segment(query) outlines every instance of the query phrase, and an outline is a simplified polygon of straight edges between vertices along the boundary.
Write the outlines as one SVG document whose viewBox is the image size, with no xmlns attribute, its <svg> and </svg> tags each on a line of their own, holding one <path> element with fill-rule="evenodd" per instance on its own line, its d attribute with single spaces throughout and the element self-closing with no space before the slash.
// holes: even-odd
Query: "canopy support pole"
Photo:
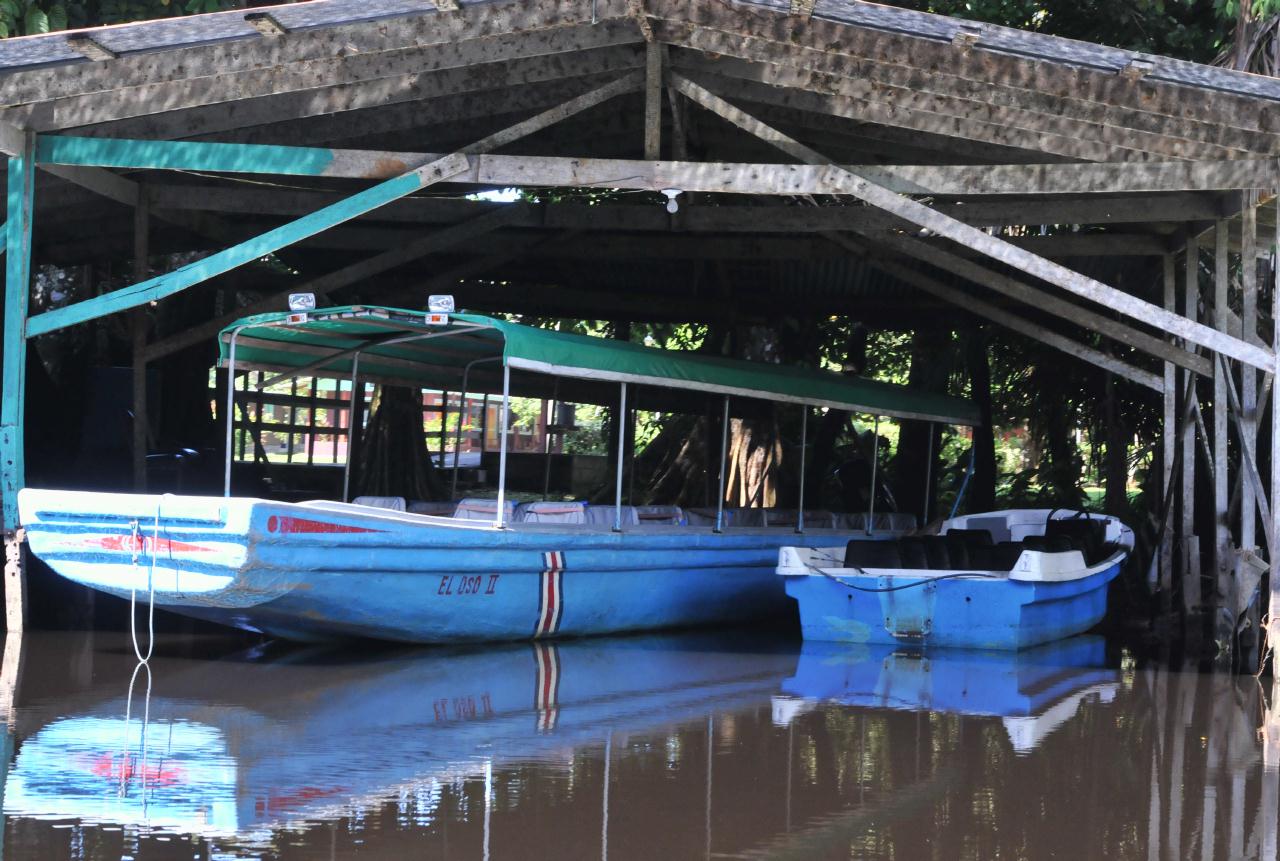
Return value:
<svg viewBox="0 0 1280 861">
<path fill-rule="evenodd" d="M 802 420 L 800 456 L 799 493 L 796 532 L 803 535 L 804 529 L 805 489 L 806 452 L 807 444 L 807 422 L 810 408 L 806 404 L 802 408 Z"/>
<path fill-rule="evenodd" d="M 495 528 L 504 528 L 505 481 L 507 464 L 510 387 L 510 367 L 504 361 L 503 372 L 502 404 L 500 413 L 499 430 L 500 434 L 499 467 Z"/>
<path fill-rule="evenodd" d="M 451 502 L 456 499 L 459 471 L 459 466 L 462 426 L 466 410 L 466 402 L 469 383 L 469 374 L 472 367 L 478 363 L 497 360 L 498 357 L 484 357 L 470 361 L 464 366 L 460 394 L 460 401 L 457 420 L 450 497 Z M 442 447 L 441 462 L 442 468 L 444 463 L 444 417 L 442 413 Z M 444 408 L 447 409 L 447 400 L 448 394 L 446 391 Z M 483 428 L 482 430 L 482 452 L 483 450 Z"/>
<path fill-rule="evenodd" d="M 932 469 L 934 458 L 934 438 L 936 431 L 935 422 L 928 422 L 928 431 L 925 483 L 923 494 L 923 505 L 921 525 L 928 524 L 932 498 L 931 490 L 932 486 Z"/>
<path fill-rule="evenodd" d="M 726 395 L 724 399 L 722 422 L 722 431 L 719 480 L 718 485 L 717 513 L 714 531 L 719 534 L 723 529 L 723 516 L 725 489 L 729 418 L 730 397 Z"/>
<path fill-rule="evenodd" d="M 343 502 L 350 501 L 349 489 L 350 485 L 351 466 L 354 459 L 356 446 L 356 431 L 358 415 L 358 402 L 362 393 L 358 390 L 358 372 L 360 355 L 358 352 L 353 356 L 351 380 L 351 399 L 348 411 L 348 434 L 347 455 L 344 467 L 343 490 Z"/>
<path fill-rule="evenodd" d="M 549 488 L 551 469 L 551 433 L 550 428 L 555 421 L 558 401 L 558 394 L 560 383 L 560 377 L 556 376 L 553 380 L 553 389 L 552 398 L 547 407 L 547 420 L 544 425 L 544 447 L 545 451 L 544 466 L 543 501 L 546 501 L 549 495 Z M 482 452 L 483 450 L 483 433 L 482 435 Z"/>
<path fill-rule="evenodd" d="M 224 496 L 231 497 L 232 464 L 234 453 L 233 447 L 234 441 L 234 410 L 236 347 L 238 335 L 244 327 L 238 327 L 230 334 L 228 355 L 225 430 Z"/>
<path fill-rule="evenodd" d="M 620 385 L 620 400 L 618 416 L 619 426 L 615 492 L 615 519 L 613 531 L 621 533 L 621 517 L 623 473 L 626 444 L 626 417 L 627 383 L 623 381 Z"/>
<path fill-rule="evenodd" d="M 879 431 L 880 416 L 876 415 L 873 433 L 873 444 L 869 503 L 866 524 L 866 534 L 871 535 L 874 530 L 875 505 L 878 465 Z"/>
</svg>

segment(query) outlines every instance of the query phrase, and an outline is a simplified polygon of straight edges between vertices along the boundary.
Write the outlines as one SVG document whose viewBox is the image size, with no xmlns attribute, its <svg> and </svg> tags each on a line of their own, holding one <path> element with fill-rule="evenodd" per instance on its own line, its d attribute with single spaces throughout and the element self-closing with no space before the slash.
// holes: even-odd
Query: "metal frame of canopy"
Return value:
<svg viewBox="0 0 1280 861">
<path fill-rule="evenodd" d="M 640 384 L 723 395 L 716 532 L 723 530 L 730 399 L 736 395 L 777 402 L 796 403 L 803 407 L 797 532 L 803 532 L 808 413 L 814 405 L 875 414 L 877 431 L 881 415 L 972 425 L 974 420 L 962 399 L 912 393 L 907 402 L 949 408 L 946 412 L 885 405 L 869 405 L 837 395 L 861 386 L 876 399 L 907 391 L 888 384 L 831 375 L 825 386 L 806 385 L 799 393 L 786 387 L 803 379 L 818 379 L 823 371 L 801 375 L 780 366 L 688 355 L 621 342 L 555 332 L 468 314 L 438 314 L 372 306 L 349 306 L 311 311 L 265 314 L 247 318 L 228 327 L 219 335 L 220 363 L 227 371 L 224 495 L 230 497 L 237 349 L 244 331 L 262 329 L 243 339 L 263 355 L 248 360 L 248 366 L 279 372 L 259 385 L 259 389 L 309 372 L 345 370 L 349 360 L 352 400 L 347 453 L 343 483 L 343 502 L 349 499 L 351 461 L 355 453 L 356 391 L 366 378 L 440 388 L 454 381 L 428 375 L 404 376 L 393 372 L 419 368 L 447 374 L 461 370 L 461 396 L 465 404 L 473 365 L 495 361 L 502 362 L 499 461 L 494 527 L 503 529 L 512 368 L 544 375 L 619 383 L 619 419 L 625 422 L 629 384 Z M 422 350 L 422 343 L 489 331 L 499 333 L 497 354 L 439 347 Z M 621 531 L 622 494 L 626 436 L 619 432 L 615 488 L 614 531 Z M 866 527 L 869 534 L 873 527 L 878 431 L 873 455 L 871 507 Z M 566 364 L 566 357 L 576 350 L 601 352 L 596 356 L 583 355 L 581 364 Z M 512 355 L 511 341 L 525 333 L 524 355 Z M 459 464 L 456 444 L 451 497 L 455 495 Z M 768 388 L 745 388 L 751 377 L 770 383 Z M 361 357 L 376 368 L 361 375 Z M 297 365 L 289 362 L 294 355 L 303 359 Z M 745 379 L 734 384 L 734 373 Z M 437 361 L 423 362 L 429 354 Z"/>
</svg>

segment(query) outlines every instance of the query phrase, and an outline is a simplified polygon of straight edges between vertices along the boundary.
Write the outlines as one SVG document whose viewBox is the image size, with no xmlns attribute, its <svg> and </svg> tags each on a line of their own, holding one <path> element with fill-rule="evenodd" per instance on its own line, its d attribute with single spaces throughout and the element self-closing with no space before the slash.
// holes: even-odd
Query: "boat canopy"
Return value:
<svg viewBox="0 0 1280 861">
<path fill-rule="evenodd" d="M 220 365 L 269 369 L 289 375 L 348 376 L 358 355 L 359 377 L 440 390 L 458 391 L 466 370 L 468 392 L 499 392 L 502 365 L 539 374 L 598 382 L 617 382 L 824 407 L 857 412 L 962 425 L 980 424 L 977 406 L 966 400 L 833 372 L 651 348 L 624 341 L 559 332 L 468 313 L 439 314 L 375 306 L 344 306 L 304 312 L 276 312 L 247 317 L 225 328 L 219 336 Z"/>
</svg>

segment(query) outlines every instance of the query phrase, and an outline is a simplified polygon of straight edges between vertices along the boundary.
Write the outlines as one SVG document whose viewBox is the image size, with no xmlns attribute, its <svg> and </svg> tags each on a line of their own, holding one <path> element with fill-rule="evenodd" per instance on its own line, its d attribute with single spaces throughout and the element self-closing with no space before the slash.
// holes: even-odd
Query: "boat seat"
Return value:
<svg viewBox="0 0 1280 861">
<path fill-rule="evenodd" d="M 585 520 L 587 524 L 612 528 L 615 523 L 616 510 L 614 505 L 600 504 L 602 505 L 587 505 L 585 511 Z M 623 505 L 621 509 L 621 527 L 626 527 L 638 525 L 640 521 L 634 506 Z"/>
<path fill-rule="evenodd" d="M 1066 552 L 1078 549 L 1074 540 L 1066 536 L 1059 535 L 1055 536 L 1028 536 L 1023 542 L 1024 548 L 1028 550 L 1051 553 Z"/>
<path fill-rule="evenodd" d="M 457 505 L 451 501 L 431 501 L 415 500 L 408 504 L 407 511 L 410 513 L 443 517 L 452 517 Z"/>
<path fill-rule="evenodd" d="M 955 538 L 961 540 L 967 547 L 982 546 L 993 546 L 994 542 L 991 533 L 984 529 L 949 528 L 945 534 L 947 538 Z"/>
<path fill-rule="evenodd" d="M 677 506 L 648 505 L 633 507 L 639 522 L 646 525 L 687 525 L 683 510 Z"/>
<path fill-rule="evenodd" d="M 732 514 L 731 518 L 727 517 L 725 525 L 742 528 L 760 528 L 768 526 L 766 510 L 761 508 L 734 508 L 725 510 L 726 515 Z"/>
<path fill-rule="evenodd" d="M 561 502 L 549 501 L 526 502 L 517 506 L 513 520 L 514 522 L 583 524 L 587 522 L 586 514 L 587 504 L 579 501 Z"/>
<path fill-rule="evenodd" d="M 844 567 L 857 568 L 903 568 L 898 541 L 851 540 L 847 544 L 844 562 Z"/>
<path fill-rule="evenodd" d="M 494 521 L 497 516 L 497 500 L 492 498 L 465 498 L 459 501 L 453 514 L 452 519 Z M 512 522 L 516 506 L 514 501 L 504 500 L 504 522 Z"/>
<path fill-rule="evenodd" d="M 1106 541 L 1106 525 L 1104 520 L 1084 517 L 1061 519 L 1051 519 L 1046 524 L 1045 537 L 1063 537 L 1072 541 L 1076 549 L 1081 550 L 1088 565 L 1101 558 L 1101 550 Z"/>
<path fill-rule="evenodd" d="M 406 500 L 402 497 L 378 496 L 359 496 L 352 500 L 352 504 L 400 512 L 406 512 Z"/>
<path fill-rule="evenodd" d="M 923 540 L 919 537 L 909 537 L 898 540 L 901 559 L 901 568 L 911 570 L 926 570 L 932 567 L 929 560 L 929 553 Z"/>
<path fill-rule="evenodd" d="M 931 569 L 948 570 L 952 568 L 948 542 L 945 537 L 934 535 L 927 535 L 918 537 L 924 549 L 928 563 L 927 567 Z"/>
<path fill-rule="evenodd" d="M 1024 545 L 1020 542 L 1006 541 L 993 545 L 991 558 L 992 562 L 989 570 L 1000 571 L 1011 571 L 1016 564 L 1024 549 Z"/>
</svg>

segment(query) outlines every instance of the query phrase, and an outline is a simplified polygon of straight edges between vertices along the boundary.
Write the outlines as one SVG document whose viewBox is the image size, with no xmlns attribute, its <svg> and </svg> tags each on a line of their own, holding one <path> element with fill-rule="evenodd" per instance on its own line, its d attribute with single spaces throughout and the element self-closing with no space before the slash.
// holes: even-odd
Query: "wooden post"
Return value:
<svg viewBox="0 0 1280 861">
<path fill-rule="evenodd" d="M 661 156 L 661 104 L 663 69 L 662 44 L 650 40 L 646 45 L 644 136 L 644 158 L 648 161 L 657 161 Z"/>
<path fill-rule="evenodd" d="M 146 305 L 134 310 L 131 315 L 132 353 L 133 424 L 132 431 L 133 485 L 135 492 L 145 492 L 147 488 L 146 460 L 149 446 L 147 390 L 147 360 L 146 355 L 148 320 Z M 148 279 L 149 235 L 148 222 L 149 208 L 145 187 L 139 184 L 137 204 L 134 209 L 134 252 L 133 275 L 136 284 Z"/>
<path fill-rule="evenodd" d="M 1228 454 L 1228 400 L 1226 387 L 1235 383 L 1228 377 L 1230 367 L 1221 362 L 1214 362 L 1213 425 L 1214 537 L 1213 557 L 1214 561 L 1214 584 L 1220 589 L 1224 587 L 1231 573 L 1232 540 L 1228 520 L 1230 497 Z M 1228 288 L 1230 275 L 1229 264 L 1229 223 L 1224 218 L 1216 221 L 1214 252 L 1214 326 L 1225 333 L 1229 330 Z"/>
<path fill-rule="evenodd" d="M 1182 555 L 1181 578 L 1183 612 L 1189 612 L 1200 604 L 1200 560 L 1199 541 L 1195 533 L 1195 467 L 1196 427 L 1188 420 L 1182 427 L 1182 466 L 1181 487 L 1182 513 L 1180 534 Z M 1199 247 L 1196 237 L 1188 237 L 1186 248 L 1184 292 L 1184 316 L 1195 323 L 1198 316 L 1199 286 Z M 1189 392 L 1190 398 L 1195 399 L 1194 376 L 1188 371 L 1183 371 L 1183 390 Z M 1188 342 L 1188 349 L 1193 351 L 1195 347 Z"/>
<path fill-rule="evenodd" d="M 1256 223 L 1257 219 L 1256 192 L 1247 190 L 1241 217 L 1242 234 L 1241 245 L 1242 330 L 1238 335 L 1241 339 L 1252 343 L 1257 341 L 1257 314 L 1258 272 Z M 1258 411 L 1257 370 L 1246 363 L 1241 369 L 1242 432 L 1240 442 L 1253 455 L 1252 460 L 1256 464 Z M 1251 483 L 1244 481 L 1241 490 L 1240 548 L 1253 549 L 1256 545 L 1256 526 L 1257 518 L 1255 493 Z"/>
<path fill-rule="evenodd" d="M 6 530 L 4 541 L 4 588 L 6 608 L 6 631 L 13 633 L 20 633 L 25 629 L 26 613 L 26 575 L 25 538 L 22 528 Z"/>
<path fill-rule="evenodd" d="M 1170 361 L 1164 361 L 1163 366 L 1163 431 L 1162 436 L 1163 472 L 1160 492 L 1162 501 L 1176 480 L 1173 472 L 1176 455 L 1177 429 L 1177 367 Z M 1158 585 L 1161 598 L 1159 608 L 1166 614 L 1171 608 L 1173 573 L 1173 542 L 1170 530 L 1165 530 L 1159 553 Z M 1176 262 L 1173 254 L 1165 254 L 1163 260 L 1163 304 L 1166 310 L 1176 313 Z M 1160 516 L 1168 518 L 1162 511 Z"/>
<path fill-rule="evenodd" d="M 1280 357 L 1271 373 L 1273 373 L 1271 420 L 1270 460 L 1271 468 L 1271 521 L 1267 526 L 1273 539 L 1271 546 L 1275 546 L 1275 539 L 1280 538 L 1280 503 L 1280 425 L 1277 420 L 1280 416 L 1280 375 Z M 1276 636 L 1272 626 L 1275 614 L 1280 608 L 1280 554 L 1272 553 L 1270 557 L 1269 594 L 1267 609 L 1267 646 L 1273 656 L 1273 678 L 1274 674 L 1274 651 Z M 1273 319 L 1280 319 L 1280 264 L 1273 270 Z M 1280 196 L 1276 198 L 1276 252 L 1280 254 Z M 1273 327 L 1273 350 L 1280 345 L 1280 325 Z"/>
<path fill-rule="evenodd" d="M 0 499 L 5 545 L 5 589 L 7 630 L 17 632 L 24 628 L 26 609 L 25 559 L 17 506 L 17 494 L 25 482 L 24 422 L 27 346 L 25 334 L 28 308 L 34 211 L 35 133 L 25 134 L 22 156 L 10 157 L 8 165 L 5 277 L 5 301 L 3 323 L 3 364 L 0 372 L 0 455 Z"/>
</svg>

